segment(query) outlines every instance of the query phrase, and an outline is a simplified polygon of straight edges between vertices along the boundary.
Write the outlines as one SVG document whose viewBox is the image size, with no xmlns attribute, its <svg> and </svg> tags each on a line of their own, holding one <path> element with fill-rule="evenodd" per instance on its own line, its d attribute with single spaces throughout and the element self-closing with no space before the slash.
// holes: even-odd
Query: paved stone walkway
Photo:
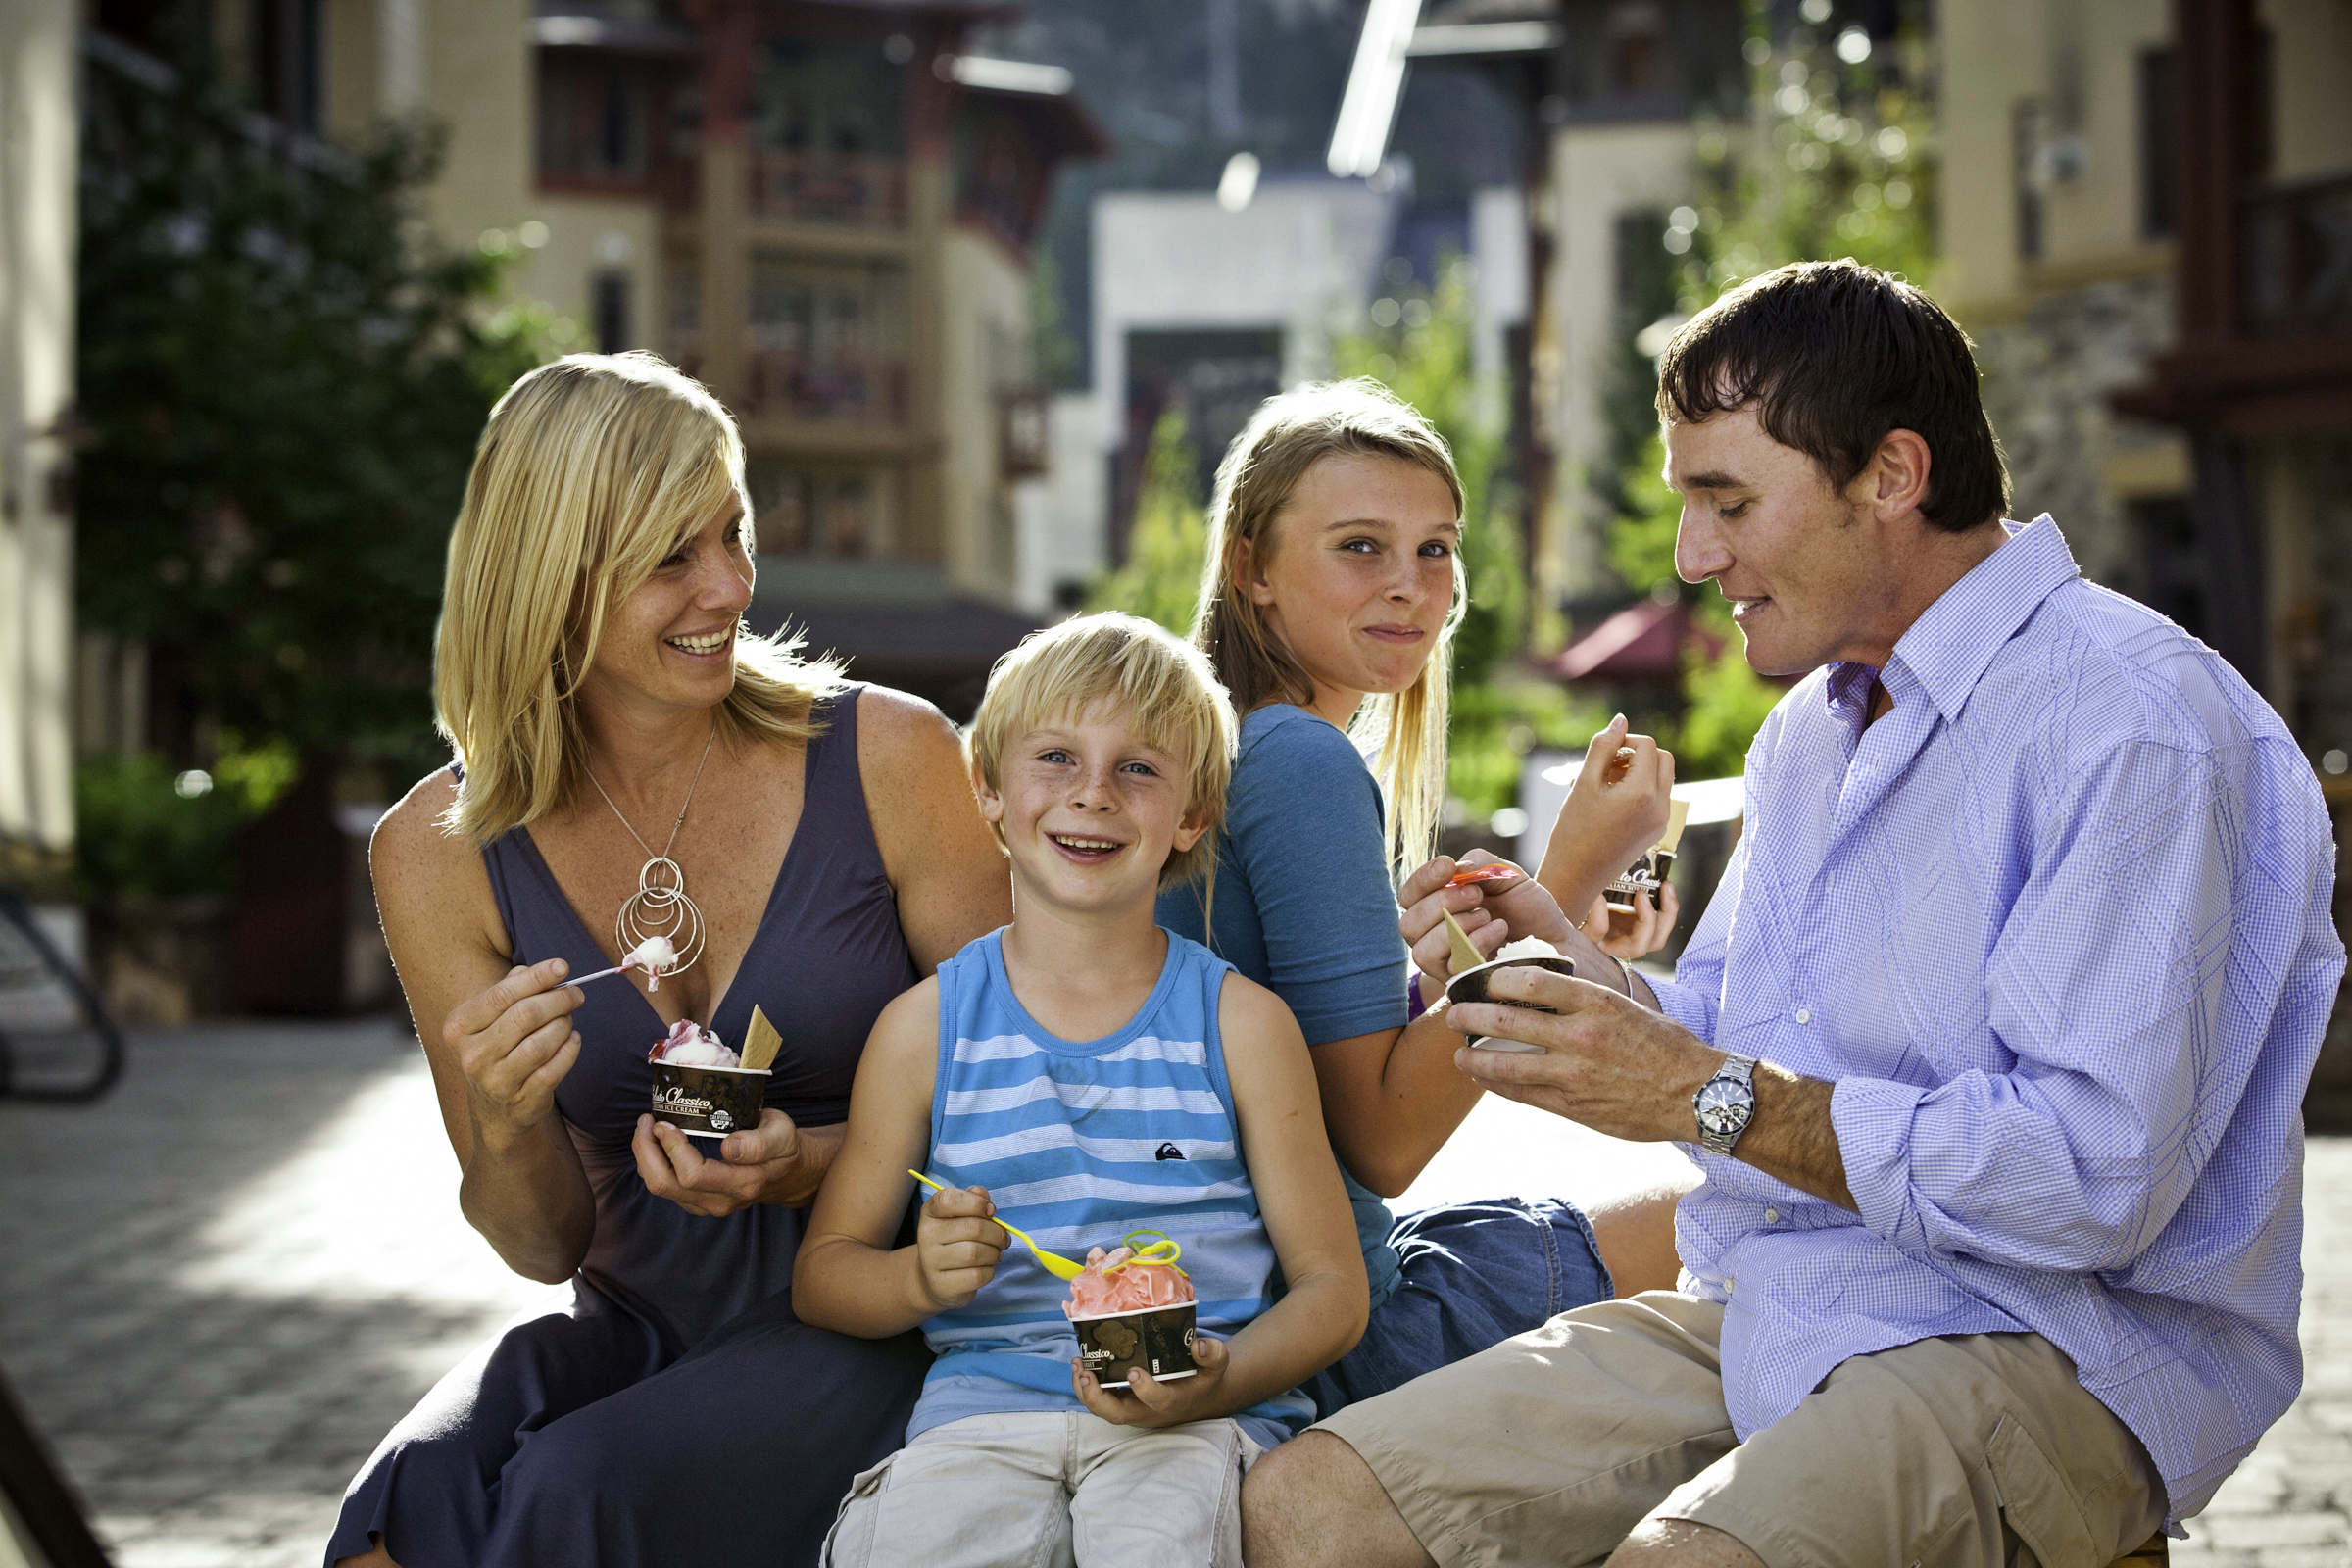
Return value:
<svg viewBox="0 0 2352 1568">
<path fill-rule="evenodd" d="M 347 1024 L 222 1027 L 136 1035 L 122 1087 L 88 1109 L 0 1104 L 0 1363 L 89 1505 L 123 1568 L 315 1568 L 344 1485 L 383 1432 L 470 1346 L 545 1289 L 511 1277 L 456 1213 L 455 1174 L 416 1046 L 381 1017 Z"/>
<path fill-rule="evenodd" d="M 465 1350 L 547 1291 L 510 1276 L 456 1213 L 455 1174 L 415 1042 L 377 1019 L 328 1025 L 245 1024 L 138 1035 L 122 1089 L 99 1107 L 76 1109 L 0 1103 L 0 1365 L 87 1500 L 122 1568 L 314 1568 L 344 1484 L 380 1436 Z M 2315 1141 L 2308 1167 L 2310 1282 L 2303 1335 L 2312 1365 L 2305 1396 L 2174 1552 L 2182 1568 L 2352 1567 L 2352 1140 Z M 1615 1144 L 1522 1106 L 1489 1101 L 1407 1197 L 1414 1203 L 1526 1189 L 1525 1172 L 1546 1170 L 1573 1197 L 1625 1189 L 1679 1167 L 1671 1151 Z"/>
</svg>

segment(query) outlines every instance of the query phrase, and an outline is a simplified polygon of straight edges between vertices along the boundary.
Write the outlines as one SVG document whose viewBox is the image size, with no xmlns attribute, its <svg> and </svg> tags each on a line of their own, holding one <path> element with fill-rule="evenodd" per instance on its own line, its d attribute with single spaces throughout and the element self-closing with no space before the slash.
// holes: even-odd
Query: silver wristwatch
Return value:
<svg viewBox="0 0 2352 1568">
<path fill-rule="evenodd" d="M 1757 1059 L 1731 1054 L 1715 1075 L 1702 1084 L 1692 1098 L 1701 1144 L 1709 1152 L 1730 1157 L 1734 1147 L 1752 1119 L 1754 1110 L 1753 1072 Z"/>
</svg>

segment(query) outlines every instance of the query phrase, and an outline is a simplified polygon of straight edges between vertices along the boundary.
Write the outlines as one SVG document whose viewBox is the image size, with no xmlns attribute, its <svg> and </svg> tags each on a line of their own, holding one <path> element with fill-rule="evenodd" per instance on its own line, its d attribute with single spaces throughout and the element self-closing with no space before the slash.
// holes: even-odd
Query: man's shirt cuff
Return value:
<svg viewBox="0 0 2352 1568">
<path fill-rule="evenodd" d="M 1915 1255 L 1928 1250 L 1926 1234 L 1911 1205 L 1911 1138 L 1914 1116 L 1928 1089 L 1887 1079 L 1848 1076 L 1834 1083 L 1831 1113 L 1846 1182 L 1866 1226 L 1902 1251 Z"/>
<path fill-rule="evenodd" d="M 1660 1012 L 1712 1047 L 1715 1030 L 1717 1010 L 1703 992 L 1669 979 L 1660 979 L 1642 973 L 1642 978 L 1656 996 Z"/>
</svg>

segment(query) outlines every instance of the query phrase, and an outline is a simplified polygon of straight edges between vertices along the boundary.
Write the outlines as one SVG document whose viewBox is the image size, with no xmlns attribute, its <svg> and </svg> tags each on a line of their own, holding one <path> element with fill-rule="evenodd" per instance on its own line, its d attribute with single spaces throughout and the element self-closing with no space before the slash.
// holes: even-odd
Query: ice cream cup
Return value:
<svg viewBox="0 0 2352 1568">
<path fill-rule="evenodd" d="M 1193 1352 L 1196 1329 L 1196 1304 L 1190 1301 L 1112 1314 L 1071 1318 L 1084 1362 L 1104 1388 L 1126 1389 L 1131 1371 L 1140 1367 L 1161 1382 L 1193 1376 L 1199 1370 Z"/>
<path fill-rule="evenodd" d="M 1654 905 L 1661 895 L 1659 890 L 1671 867 L 1675 856 L 1669 851 L 1647 851 L 1626 873 L 1611 882 L 1604 891 L 1603 898 L 1608 907 L 1625 911 L 1635 910 L 1637 894 L 1645 891 L 1650 894 Z"/>
<path fill-rule="evenodd" d="M 758 1126 L 770 1070 L 688 1065 L 661 1061 L 653 1063 L 651 1109 L 654 1119 L 673 1125 L 691 1136 L 716 1139 Z"/>
<path fill-rule="evenodd" d="M 1447 983 L 1446 996 L 1450 1004 L 1457 1005 L 1469 1003 L 1494 1003 L 1550 1014 L 1558 1009 L 1530 1002 L 1491 997 L 1488 986 L 1495 972 L 1515 967 L 1537 967 L 1572 977 L 1577 973 L 1573 961 L 1557 955 L 1531 955 L 1494 959 L 1455 974 Z M 1468 1035 L 1466 1044 L 1494 1051 L 1541 1053 L 1544 1048 L 1512 1039 Z"/>
</svg>

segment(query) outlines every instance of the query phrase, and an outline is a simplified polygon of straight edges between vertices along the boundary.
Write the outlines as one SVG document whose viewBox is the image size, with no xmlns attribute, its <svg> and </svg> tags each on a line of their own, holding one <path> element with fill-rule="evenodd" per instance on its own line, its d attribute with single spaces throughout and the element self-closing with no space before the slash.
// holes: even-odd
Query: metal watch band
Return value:
<svg viewBox="0 0 2352 1568">
<path fill-rule="evenodd" d="M 1699 1123 L 1700 1143 L 1709 1152 L 1728 1157 L 1752 1120 L 1754 1103 L 1752 1077 L 1758 1059 L 1731 1053 L 1724 1063 L 1693 1097 L 1694 1113 Z M 1707 1111 L 1708 1090 L 1719 1084 L 1728 1084 L 1738 1091 L 1737 1095 L 1722 1097 L 1731 1102 L 1726 1108 L 1738 1111 L 1734 1124 L 1718 1130 L 1708 1125 Z"/>
</svg>

